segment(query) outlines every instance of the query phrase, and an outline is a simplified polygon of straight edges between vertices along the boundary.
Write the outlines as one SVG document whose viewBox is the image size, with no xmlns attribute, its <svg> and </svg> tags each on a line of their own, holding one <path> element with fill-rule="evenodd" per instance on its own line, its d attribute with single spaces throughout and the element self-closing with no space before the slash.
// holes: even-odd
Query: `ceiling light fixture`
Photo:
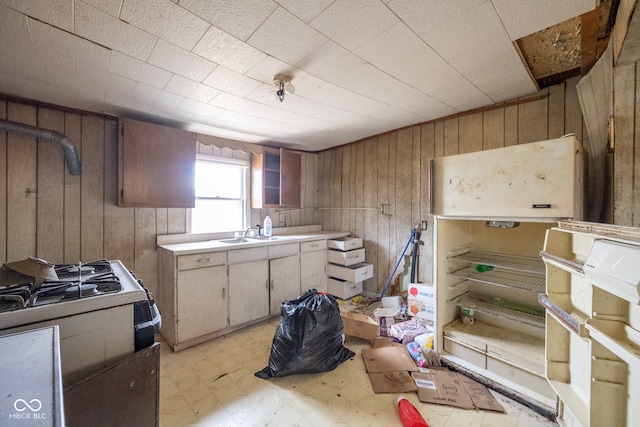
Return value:
<svg viewBox="0 0 640 427">
<path fill-rule="evenodd" d="M 283 102 L 285 94 L 295 94 L 295 87 L 291 83 L 292 78 L 290 76 L 283 74 L 278 74 L 274 76 L 273 81 L 274 85 L 278 88 L 277 91 L 271 91 L 271 100 L 279 99 L 280 102 Z"/>
</svg>

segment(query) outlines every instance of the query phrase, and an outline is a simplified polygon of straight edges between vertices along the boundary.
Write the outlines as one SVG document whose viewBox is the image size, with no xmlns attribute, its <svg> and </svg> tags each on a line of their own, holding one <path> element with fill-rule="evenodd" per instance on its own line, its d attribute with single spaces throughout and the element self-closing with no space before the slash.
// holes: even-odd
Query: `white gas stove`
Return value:
<svg viewBox="0 0 640 427">
<path fill-rule="evenodd" d="M 154 333 L 159 328 L 161 319 L 152 298 L 143 286 L 119 260 L 100 260 L 89 263 L 73 265 L 55 265 L 58 280 L 49 280 L 40 284 L 28 283 L 6 286 L 0 289 L 0 335 L 55 325 L 59 325 L 63 380 L 65 387 L 108 366 L 118 360 L 154 342 Z"/>
</svg>

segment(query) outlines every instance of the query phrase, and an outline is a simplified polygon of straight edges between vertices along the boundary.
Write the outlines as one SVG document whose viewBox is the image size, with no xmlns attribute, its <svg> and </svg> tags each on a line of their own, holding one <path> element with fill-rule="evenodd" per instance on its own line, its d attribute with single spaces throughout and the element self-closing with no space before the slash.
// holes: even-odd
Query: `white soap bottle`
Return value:
<svg viewBox="0 0 640 427">
<path fill-rule="evenodd" d="M 265 216 L 267 217 L 264 220 L 264 227 L 263 225 L 264 236 L 270 237 L 271 235 L 272 237 L 272 224 L 271 220 L 269 216 Z"/>
</svg>

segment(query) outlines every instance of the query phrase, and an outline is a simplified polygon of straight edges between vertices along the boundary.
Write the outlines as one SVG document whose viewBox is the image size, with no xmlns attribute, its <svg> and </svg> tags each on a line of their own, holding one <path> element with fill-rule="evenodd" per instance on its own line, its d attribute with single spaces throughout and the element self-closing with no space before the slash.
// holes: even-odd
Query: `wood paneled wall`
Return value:
<svg viewBox="0 0 640 427">
<path fill-rule="evenodd" d="M 51 108 L 0 99 L 0 118 L 56 131 L 68 136 L 76 146 L 82 162 L 82 175 L 71 176 L 65 166 L 62 148 L 58 143 L 11 132 L 0 131 L 0 264 L 33 256 L 55 263 L 69 263 L 86 262 L 101 258 L 119 259 L 140 278 L 151 291 L 155 293 L 157 281 L 156 235 L 186 233 L 188 209 L 170 208 L 123 208 L 117 206 L 117 120 L 110 117 Z M 261 223 L 267 214 L 280 219 L 274 226 L 292 226 L 319 223 L 317 213 L 312 208 L 317 202 L 317 155 L 304 153 L 302 157 L 302 210 L 279 215 L 275 209 L 253 209 L 251 213 L 252 224 Z M 202 153 L 234 158 L 250 158 L 247 153 L 208 146 L 199 146 Z"/>
<path fill-rule="evenodd" d="M 614 67 L 614 88 L 614 108 L 615 132 L 614 141 L 615 145 L 614 158 L 613 209 L 614 223 L 618 225 L 640 227 L 640 89 L 640 75 L 639 62 Z"/>
<path fill-rule="evenodd" d="M 516 103 L 405 128 L 319 153 L 319 192 L 318 205 L 323 229 L 350 231 L 353 235 L 365 239 L 366 261 L 374 264 L 374 277 L 364 282 L 367 292 L 381 293 L 410 236 L 411 230 L 423 220 L 428 222 L 428 230 L 422 232 L 418 278 L 421 282 L 433 282 L 432 219 L 429 214 L 429 181 L 427 163 L 429 158 L 483 150 L 559 137 L 574 132 L 579 140 L 586 138 L 576 90 L 577 79 L 571 79 L 565 83 L 545 89 Z M 384 204 L 384 212 L 378 209 Z"/>
</svg>

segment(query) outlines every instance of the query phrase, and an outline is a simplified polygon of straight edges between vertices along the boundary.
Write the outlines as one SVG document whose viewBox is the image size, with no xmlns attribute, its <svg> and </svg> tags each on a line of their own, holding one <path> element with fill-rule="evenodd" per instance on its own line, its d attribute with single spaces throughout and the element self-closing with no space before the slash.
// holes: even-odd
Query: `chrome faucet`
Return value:
<svg viewBox="0 0 640 427">
<path fill-rule="evenodd" d="M 246 228 L 244 232 L 243 237 L 247 237 L 247 235 L 251 228 L 251 226 L 250 226 Z"/>
</svg>

